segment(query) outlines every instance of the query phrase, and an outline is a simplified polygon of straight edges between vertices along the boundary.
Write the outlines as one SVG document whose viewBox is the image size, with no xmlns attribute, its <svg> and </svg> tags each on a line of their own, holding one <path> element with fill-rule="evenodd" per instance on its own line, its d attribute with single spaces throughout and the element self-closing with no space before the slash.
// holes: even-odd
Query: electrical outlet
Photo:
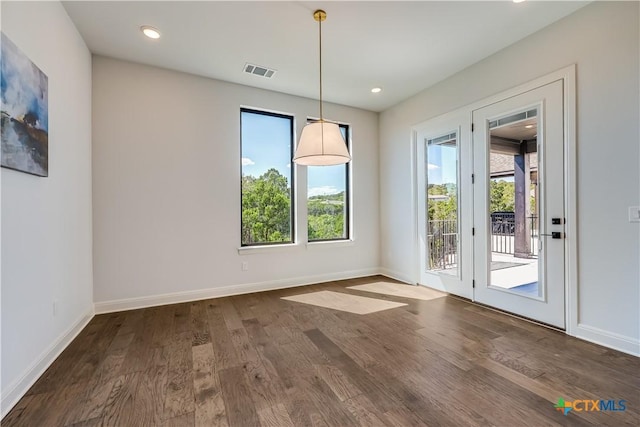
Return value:
<svg viewBox="0 0 640 427">
<path fill-rule="evenodd" d="M 629 207 L 629 222 L 640 222 L 640 206 L 632 206 L 634 207 Z"/>
<path fill-rule="evenodd" d="M 249 265 L 248 261 L 243 261 L 241 265 L 241 270 L 244 271 L 248 271 L 249 269 Z"/>
</svg>

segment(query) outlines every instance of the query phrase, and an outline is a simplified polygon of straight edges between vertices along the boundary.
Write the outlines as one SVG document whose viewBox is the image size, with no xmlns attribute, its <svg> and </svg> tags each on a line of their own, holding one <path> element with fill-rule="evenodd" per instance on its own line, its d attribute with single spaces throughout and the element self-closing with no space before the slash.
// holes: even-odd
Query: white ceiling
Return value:
<svg viewBox="0 0 640 427">
<path fill-rule="evenodd" d="M 535 138 L 537 134 L 537 117 L 528 119 L 497 128 L 491 130 L 491 135 L 494 136 L 520 141 L 531 140 Z"/>
<path fill-rule="evenodd" d="M 65 8 L 93 53 L 261 88 L 317 99 L 318 93 L 318 27 L 312 16 L 314 9 L 323 8 L 329 17 L 323 24 L 323 70 L 324 100 L 380 112 L 584 6 L 586 2 L 529 1 L 516 4 L 511 1 L 431 2 L 423 1 L 325 2 L 265 1 L 258 2 L 186 1 L 64 1 Z M 246 62 L 277 69 L 276 75 L 271 79 L 242 73 Z M 155 41 L 143 36 L 138 28 L 143 25 L 155 26 L 163 36 Z M 384 88 L 380 94 L 371 94 L 370 89 L 377 86 Z"/>
</svg>

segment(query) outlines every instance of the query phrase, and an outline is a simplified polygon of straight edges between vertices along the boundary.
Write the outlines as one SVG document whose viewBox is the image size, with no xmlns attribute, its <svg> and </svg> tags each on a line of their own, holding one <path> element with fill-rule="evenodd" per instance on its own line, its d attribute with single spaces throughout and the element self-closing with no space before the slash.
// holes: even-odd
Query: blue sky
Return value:
<svg viewBox="0 0 640 427">
<path fill-rule="evenodd" d="M 258 177 L 269 169 L 274 168 L 289 179 L 291 175 L 291 146 L 282 142 L 291 140 L 290 129 L 290 119 L 247 112 L 242 112 L 242 174 Z M 345 165 L 335 165 L 337 166 L 308 167 L 308 197 L 323 194 L 335 194 L 345 190 Z"/>
<path fill-rule="evenodd" d="M 428 184 L 436 184 L 457 183 L 457 150 L 456 146 L 447 145 L 429 144 L 427 153 L 428 173 Z"/>
</svg>

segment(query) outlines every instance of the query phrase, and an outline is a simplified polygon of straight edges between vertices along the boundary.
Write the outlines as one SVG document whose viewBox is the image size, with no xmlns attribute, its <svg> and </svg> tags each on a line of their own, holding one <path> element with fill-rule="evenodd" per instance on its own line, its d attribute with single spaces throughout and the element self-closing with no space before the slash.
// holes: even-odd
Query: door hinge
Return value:
<svg viewBox="0 0 640 427">
<path fill-rule="evenodd" d="M 472 123 L 471 126 L 471 132 L 475 131 L 474 130 L 474 123 Z"/>
<path fill-rule="evenodd" d="M 472 174 L 471 176 L 472 184 L 476 183 L 475 182 L 475 174 Z"/>
<path fill-rule="evenodd" d="M 472 230 L 472 236 L 475 236 L 475 227 L 473 227 Z"/>
<path fill-rule="evenodd" d="M 475 288 L 475 280 L 472 280 L 472 288 L 476 289 Z"/>
</svg>

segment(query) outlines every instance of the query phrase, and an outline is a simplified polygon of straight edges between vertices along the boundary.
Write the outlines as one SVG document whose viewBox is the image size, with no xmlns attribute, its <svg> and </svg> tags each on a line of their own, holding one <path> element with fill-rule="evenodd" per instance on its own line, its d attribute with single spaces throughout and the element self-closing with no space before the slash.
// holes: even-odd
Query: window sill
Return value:
<svg viewBox="0 0 640 427">
<path fill-rule="evenodd" d="M 241 247 L 237 249 L 239 255 L 247 255 L 251 254 L 264 253 L 285 252 L 293 250 L 300 247 L 300 245 L 295 243 L 290 243 L 288 244 L 284 244 L 256 246 L 247 246 Z"/>
<path fill-rule="evenodd" d="M 347 240 L 324 241 L 310 242 L 306 243 L 306 250 L 325 249 L 332 249 L 338 247 L 346 247 L 354 245 L 354 240 L 351 239 Z"/>
</svg>

